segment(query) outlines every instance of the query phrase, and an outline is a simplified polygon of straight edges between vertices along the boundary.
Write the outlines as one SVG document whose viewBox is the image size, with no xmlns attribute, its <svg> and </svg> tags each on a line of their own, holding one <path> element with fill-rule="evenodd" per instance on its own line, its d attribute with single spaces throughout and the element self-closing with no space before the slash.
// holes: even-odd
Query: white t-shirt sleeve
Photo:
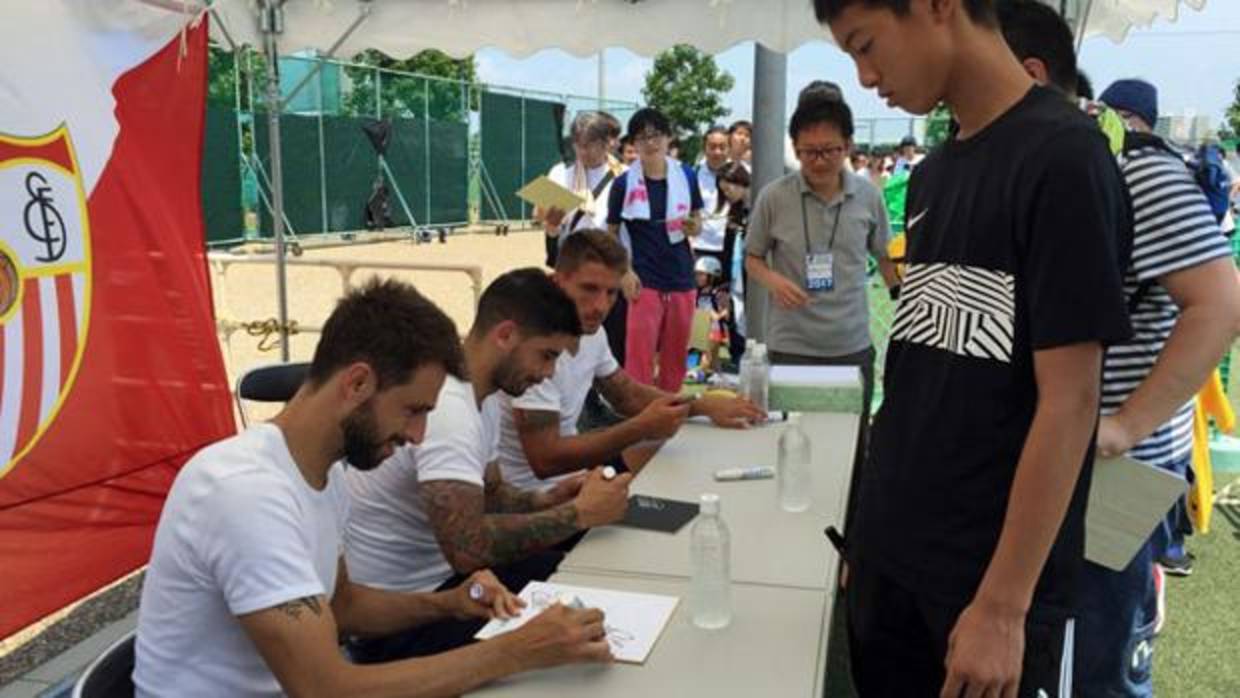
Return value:
<svg viewBox="0 0 1240 698">
<path fill-rule="evenodd" d="M 555 382 L 557 377 L 553 376 L 528 389 L 521 396 L 512 399 L 512 405 L 514 409 L 562 412 L 562 395 L 559 385 Z M 564 362 L 558 362 L 556 372 L 560 371 Z"/>
<path fill-rule="evenodd" d="M 615 373 L 620 367 L 611 351 L 607 333 L 605 328 L 600 327 L 595 345 L 597 348 L 598 354 L 593 374 L 594 378 L 605 378 Z"/>
<path fill-rule="evenodd" d="M 429 414 L 425 438 L 422 443 L 412 448 L 416 465 L 418 481 L 455 480 L 483 486 L 486 465 L 492 453 L 492 448 L 487 439 L 477 407 L 471 404 L 472 394 L 443 390 L 436 408 Z"/>
<path fill-rule="evenodd" d="M 502 408 L 500 396 L 496 394 L 488 397 L 484 402 L 481 410 L 483 441 L 487 455 L 485 463 L 489 464 L 498 460 L 499 456 L 499 446 L 501 431 Z"/>
<path fill-rule="evenodd" d="M 315 529 L 303 521 L 296 496 L 287 480 L 272 474 L 250 473 L 230 477 L 201 505 L 209 509 L 202 521 L 205 529 L 198 538 L 201 543 L 200 553 L 207 571 L 221 591 L 231 613 L 238 616 L 269 608 L 285 602 L 309 596 L 328 595 L 314 567 L 314 547 L 308 539 Z"/>
</svg>

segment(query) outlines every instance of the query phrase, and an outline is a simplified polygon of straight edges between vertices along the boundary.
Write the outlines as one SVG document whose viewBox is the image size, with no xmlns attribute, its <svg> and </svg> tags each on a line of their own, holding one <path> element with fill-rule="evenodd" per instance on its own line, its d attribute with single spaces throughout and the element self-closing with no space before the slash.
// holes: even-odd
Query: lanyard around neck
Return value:
<svg viewBox="0 0 1240 698">
<path fill-rule="evenodd" d="M 808 226 L 808 218 L 805 200 L 807 195 L 806 192 L 801 192 L 800 198 L 806 254 L 812 254 L 812 251 Z M 837 231 L 844 202 L 843 197 L 840 202 L 835 206 L 835 214 L 828 246 L 827 253 L 831 252 L 833 249 Z"/>
</svg>

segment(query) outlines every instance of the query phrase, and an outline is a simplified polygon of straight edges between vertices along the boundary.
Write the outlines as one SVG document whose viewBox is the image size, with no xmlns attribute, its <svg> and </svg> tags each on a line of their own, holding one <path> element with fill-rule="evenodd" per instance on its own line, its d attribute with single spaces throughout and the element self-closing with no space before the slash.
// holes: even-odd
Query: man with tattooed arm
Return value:
<svg viewBox="0 0 1240 698">
<path fill-rule="evenodd" d="M 401 592 L 442 591 L 456 587 L 473 571 L 491 566 L 506 586 L 519 591 L 530 579 L 545 580 L 553 573 L 563 554 L 548 548 L 588 528 L 619 520 L 626 510 L 628 474 L 607 481 L 599 471 L 571 478 L 546 491 L 521 490 L 504 481 L 493 461 L 499 425 L 492 394 L 521 395 L 528 387 L 551 376 L 564 349 L 575 349 L 582 329 L 574 305 L 542 269 L 527 268 L 500 276 L 482 295 L 473 328 L 464 343 L 464 360 L 469 380 L 449 376 L 429 417 L 426 439 L 421 444 L 400 449 L 373 473 L 349 473 L 351 513 L 346 536 L 346 557 L 354 580 L 368 587 Z M 393 635 L 352 641 L 347 648 L 356 661 L 369 663 L 437 653 L 468 643 L 482 622 L 448 620 Z"/>
<path fill-rule="evenodd" d="M 328 319 L 303 386 L 275 419 L 202 449 L 177 475 L 161 516 L 140 602 L 134 677 L 138 696 L 317 697 L 456 696 L 508 674 L 571 662 L 610 660 L 601 612 L 555 606 L 509 635 L 436 656 L 370 666 L 351 665 L 339 650 L 338 638 L 342 635 L 382 635 L 447 618 L 508 616 L 521 605 L 487 570 L 478 572 L 457 589 L 434 593 L 405 593 L 368 588 L 353 582 L 341 549 L 348 504 L 343 471 L 371 471 L 405 442 L 420 443 L 446 375 L 461 376 L 465 370 L 455 327 L 447 316 L 407 284 L 389 281 L 372 283 L 345 296 Z"/>
</svg>

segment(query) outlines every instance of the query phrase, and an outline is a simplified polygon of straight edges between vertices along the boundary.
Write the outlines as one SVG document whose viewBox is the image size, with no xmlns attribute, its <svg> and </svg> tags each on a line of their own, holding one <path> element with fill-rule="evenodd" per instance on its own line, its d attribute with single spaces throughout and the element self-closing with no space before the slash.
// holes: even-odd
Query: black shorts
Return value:
<svg viewBox="0 0 1240 698">
<path fill-rule="evenodd" d="M 852 673 L 860 698 L 938 698 L 946 678 L 945 659 L 949 636 L 964 605 L 945 604 L 912 590 L 873 568 L 859 564 L 850 565 L 846 601 Z M 1019 692 L 1020 698 L 1068 698 L 1071 694 L 1074 620 L 1061 614 L 1043 613 L 1034 608 L 1026 624 L 1025 653 Z"/>
</svg>

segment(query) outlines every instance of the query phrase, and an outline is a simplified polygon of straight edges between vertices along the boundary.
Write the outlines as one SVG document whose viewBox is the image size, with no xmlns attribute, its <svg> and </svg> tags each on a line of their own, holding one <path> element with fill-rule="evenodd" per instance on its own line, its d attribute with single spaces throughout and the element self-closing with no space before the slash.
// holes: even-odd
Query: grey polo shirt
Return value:
<svg viewBox="0 0 1240 698">
<path fill-rule="evenodd" d="M 890 230 L 882 194 L 869 180 L 844 171 L 842 190 L 829 202 L 813 191 L 798 171 L 774 181 L 760 192 L 749 221 L 745 253 L 765 259 L 772 269 L 805 288 L 806 278 L 806 231 L 814 254 L 830 251 L 834 256 L 834 288 L 829 291 L 810 291 L 810 304 L 797 310 L 785 310 L 772 301 L 768 313 L 767 344 L 773 351 L 819 357 L 836 357 L 860 352 L 871 346 L 866 282 L 867 256 L 885 257 Z M 802 197 L 806 216 L 802 217 Z"/>
</svg>

